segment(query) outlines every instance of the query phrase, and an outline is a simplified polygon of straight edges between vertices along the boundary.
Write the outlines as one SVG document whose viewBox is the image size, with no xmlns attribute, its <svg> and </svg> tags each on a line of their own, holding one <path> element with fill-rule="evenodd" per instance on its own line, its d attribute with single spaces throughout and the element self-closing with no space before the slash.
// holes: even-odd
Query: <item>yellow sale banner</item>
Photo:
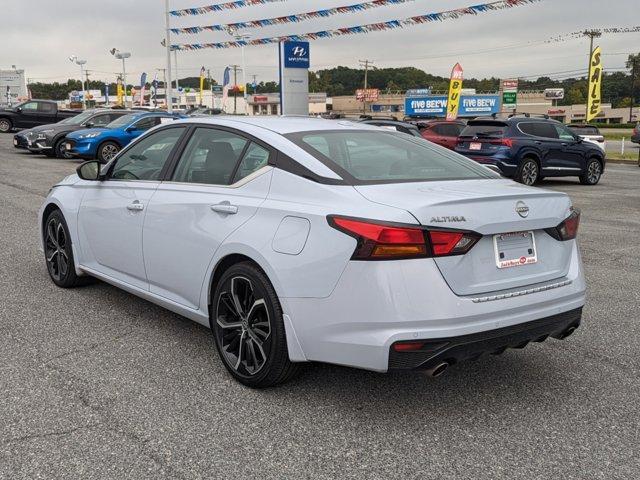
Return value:
<svg viewBox="0 0 640 480">
<path fill-rule="evenodd" d="M 457 117 L 459 109 L 463 78 L 463 70 L 460 64 L 456 63 L 452 70 L 447 106 L 446 120 L 455 120 Z"/>
<path fill-rule="evenodd" d="M 589 72 L 589 87 L 586 119 L 588 123 L 595 118 L 601 111 L 601 91 L 602 73 L 601 50 L 599 46 L 593 50 L 590 61 Z"/>
<path fill-rule="evenodd" d="M 117 102 L 120 106 L 121 105 L 123 104 L 124 92 L 122 82 L 119 78 L 117 84 Z"/>
</svg>

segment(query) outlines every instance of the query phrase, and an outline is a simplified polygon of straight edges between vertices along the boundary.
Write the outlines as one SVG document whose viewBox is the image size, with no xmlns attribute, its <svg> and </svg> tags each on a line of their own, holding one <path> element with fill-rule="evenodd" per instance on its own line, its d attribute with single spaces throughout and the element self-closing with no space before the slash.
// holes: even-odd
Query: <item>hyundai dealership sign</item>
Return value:
<svg viewBox="0 0 640 480">
<path fill-rule="evenodd" d="M 291 41 L 289 42 L 284 42 L 283 46 L 284 52 L 283 56 L 284 58 L 284 68 L 303 68 L 308 69 L 310 65 L 309 46 L 309 42 Z"/>
<path fill-rule="evenodd" d="M 412 117 L 445 117 L 447 108 L 447 95 L 433 95 L 435 96 L 409 97 L 405 97 L 405 115 Z M 500 112 L 500 99 L 499 95 L 462 95 L 458 116 L 463 117 L 487 116 Z"/>
<path fill-rule="evenodd" d="M 310 51 L 309 42 L 291 41 L 280 42 L 279 52 L 280 68 L 280 110 L 282 115 L 309 115 L 309 94 L 308 71 L 310 64 Z"/>
</svg>

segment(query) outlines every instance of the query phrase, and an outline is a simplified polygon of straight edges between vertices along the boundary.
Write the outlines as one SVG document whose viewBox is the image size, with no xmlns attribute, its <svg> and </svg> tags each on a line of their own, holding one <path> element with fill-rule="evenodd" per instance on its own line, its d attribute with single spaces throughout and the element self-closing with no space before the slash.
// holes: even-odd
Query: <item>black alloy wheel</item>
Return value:
<svg viewBox="0 0 640 480">
<path fill-rule="evenodd" d="M 62 214 L 59 210 L 55 210 L 48 215 L 43 231 L 45 257 L 47 269 L 52 280 L 57 286 L 65 288 L 75 287 L 85 282 L 89 278 L 85 277 L 80 277 L 76 274 L 70 236 L 66 223 Z"/>
<path fill-rule="evenodd" d="M 516 180 L 521 183 L 525 185 L 531 186 L 535 184 L 539 181 L 540 173 L 538 165 L 536 161 L 532 159 L 528 158 L 524 159 L 516 175 Z"/>
<path fill-rule="evenodd" d="M 599 182 L 602 175 L 602 166 L 599 160 L 595 158 L 592 158 L 588 160 L 585 173 L 579 177 L 580 179 L 580 183 L 584 185 L 595 185 Z"/>
<path fill-rule="evenodd" d="M 65 138 L 61 138 L 63 139 L 58 140 L 55 145 L 54 148 L 55 156 L 58 158 L 65 159 L 69 159 L 73 157 L 67 152 L 67 151 L 65 147 Z"/>
<path fill-rule="evenodd" d="M 250 387 L 259 388 L 272 386 L 289 380 L 298 370 L 298 365 L 289 361 L 281 308 L 273 287 L 264 273 L 250 262 L 244 262 L 233 266 L 224 273 L 217 285 L 211 307 L 211 324 L 219 354 L 229 372 L 240 382 Z"/>
</svg>

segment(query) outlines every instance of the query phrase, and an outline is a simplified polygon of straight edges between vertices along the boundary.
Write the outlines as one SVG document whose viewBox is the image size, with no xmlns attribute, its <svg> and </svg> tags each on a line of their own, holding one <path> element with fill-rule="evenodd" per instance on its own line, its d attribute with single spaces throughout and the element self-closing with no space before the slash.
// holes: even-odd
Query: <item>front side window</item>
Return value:
<svg viewBox="0 0 640 480">
<path fill-rule="evenodd" d="M 357 183 L 373 183 L 491 178 L 496 178 L 483 167 L 468 159 L 418 138 L 392 132 L 352 131 L 329 131 L 301 132 L 286 135 L 290 140 L 327 165 L 348 181 L 349 177 Z"/>
<path fill-rule="evenodd" d="M 232 183 L 232 179 L 238 160 L 242 157 L 249 142 L 248 140 L 234 133 L 210 128 L 197 128 L 189 140 L 172 178 L 173 181 L 187 183 L 195 183 L 215 185 L 228 185 Z"/>
<path fill-rule="evenodd" d="M 562 125 L 556 124 L 554 124 L 558 137 L 562 140 L 567 140 L 571 141 L 576 139 L 573 133 L 566 127 Z"/>
<path fill-rule="evenodd" d="M 101 114 L 103 115 L 98 115 L 91 119 L 90 122 L 93 126 L 98 127 L 102 127 L 108 125 L 112 120 L 112 118 L 110 114 Z"/>
<path fill-rule="evenodd" d="M 159 180 L 162 170 L 169 158 L 171 153 L 184 131 L 184 127 L 163 129 L 153 133 L 142 139 L 118 157 L 115 165 L 112 170 L 110 178 L 117 180 Z"/>
<path fill-rule="evenodd" d="M 23 111 L 32 112 L 32 113 L 37 111 L 38 109 L 38 102 L 28 102 L 21 105 L 20 106 L 20 107 Z"/>
</svg>

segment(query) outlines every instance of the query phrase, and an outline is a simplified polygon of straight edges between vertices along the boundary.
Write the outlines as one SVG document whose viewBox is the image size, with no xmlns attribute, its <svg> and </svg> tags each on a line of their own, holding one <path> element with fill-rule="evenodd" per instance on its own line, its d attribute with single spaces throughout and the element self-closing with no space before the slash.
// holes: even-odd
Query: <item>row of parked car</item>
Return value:
<svg viewBox="0 0 640 480">
<path fill-rule="evenodd" d="M 503 119 L 497 118 L 478 118 L 467 122 L 457 121 L 407 119 L 403 120 L 364 118 L 365 123 L 393 129 L 428 140 L 468 157 L 526 185 L 532 185 L 546 177 L 577 176 L 582 184 L 594 185 L 599 182 L 605 167 L 605 140 L 596 127 L 589 125 L 565 125 L 560 122 L 543 117 L 533 117 L 529 115 L 518 115 Z"/>
</svg>

